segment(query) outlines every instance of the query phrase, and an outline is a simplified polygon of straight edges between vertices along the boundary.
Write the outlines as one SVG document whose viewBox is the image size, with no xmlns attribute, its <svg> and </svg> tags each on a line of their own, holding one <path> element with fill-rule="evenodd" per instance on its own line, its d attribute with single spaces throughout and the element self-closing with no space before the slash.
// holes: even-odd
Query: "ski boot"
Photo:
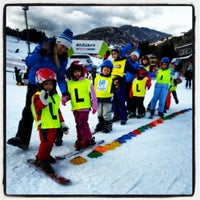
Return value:
<svg viewBox="0 0 200 200">
<path fill-rule="evenodd" d="M 35 164 L 47 173 L 50 174 L 54 174 L 55 173 L 53 169 L 48 161 L 40 160 L 36 159 L 35 162 Z"/>
</svg>

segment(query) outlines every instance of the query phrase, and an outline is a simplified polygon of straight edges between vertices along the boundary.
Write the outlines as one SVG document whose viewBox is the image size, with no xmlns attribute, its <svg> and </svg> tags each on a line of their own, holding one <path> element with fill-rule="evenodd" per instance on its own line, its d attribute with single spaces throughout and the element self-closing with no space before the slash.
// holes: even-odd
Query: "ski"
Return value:
<svg viewBox="0 0 200 200">
<path fill-rule="evenodd" d="M 71 180 L 57 174 L 50 174 L 45 172 L 42 168 L 35 164 L 35 160 L 33 159 L 29 159 L 27 160 L 30 165 L 34 167 L 38 170 L 42 172 L 56 182 L 62 185 L 67 185 L 71 184 Z"/>
<path fill-rule="evenodd" d="M 75 150 L 63 155 L 57 156 L 55 156 L 55 158 L 60 160 L 63 159 L 69 158 L 80 154 L 87 150 L 95 147 L 105 142 L 104 140 L 99 140 L 98 142 L 97 140 L 95 144 L 88 147 L 84 149 L 76 150 L 75 148 Z"/>
<path fill-rule="evenodd" d="M 92 135 L 96 134 L 97 133 L 101 131 L 95 131 L 95 129 L 92 133 Z"/>
</svg>

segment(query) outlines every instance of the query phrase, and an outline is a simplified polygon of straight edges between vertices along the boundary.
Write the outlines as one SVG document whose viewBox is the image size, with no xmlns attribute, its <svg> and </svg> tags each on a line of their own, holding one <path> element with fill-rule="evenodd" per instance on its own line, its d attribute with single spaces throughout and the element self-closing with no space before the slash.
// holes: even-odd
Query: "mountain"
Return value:
<svg viewBox="0 0 200 200">
<path fill-rule="evenodd" d="M 193 29 L 189 30 L 190 31 L 184 33 L 183 35 L 179 36 L 174 36 L 167 38 L 168 39 L 164 42 L 169 43 L 173 43 L 175 47 L 176 45 L 176 47 L 178 46 L 187 45 L 185 44 L 193 43 L 194 41 L 194 30 Z"/>
<path fill-rule="evenodd" d="M 140 42 L 145 41 L 149 41 L 150 43 L 158 41 L 170 36 L 170 34 L 165 33 L 151 29 L 142 27 L 143 28 L 141 28 L 134 26 L 128 25 L 124 25 L 120 27 L 115 27 L 109 26 L 98 28 L 93 29 L 88 32 L 84 34 L 76 35 L 73 39 L 80 40 L 103 40 L 108 44 L 117 44 L 122 45 L 126 44 L 131 41 L 136 41 Z"/>
</svg>

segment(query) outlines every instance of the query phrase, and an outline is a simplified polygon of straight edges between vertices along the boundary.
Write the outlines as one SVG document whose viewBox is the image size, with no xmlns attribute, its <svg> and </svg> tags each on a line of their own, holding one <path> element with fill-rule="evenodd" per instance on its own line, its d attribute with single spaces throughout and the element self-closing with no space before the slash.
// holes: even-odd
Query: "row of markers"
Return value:
<svg viewBox="0 0 200 200">
<path fill-rule="evenodd" d="M 150 129 L 164 122 L 164 120 L 167 120 L 172 119 L 178 115 L 183 114 L 193 109 L 189 108 L 189 109 L 185 109 L 171 114 L 162 118 L 159 118 L 153 121 L 148 124 L 142 126 L 128 133 L 123 135 L 112 142 L 104 145 L 95 147 L 87 156 L 91 158 L 97 158 L 101 156 L 105 153 L 110 150 L 114 150 L 116 148 L 120 146 L 128 140 L 132 139 L 132 138 L 137 136 L 149 129 Z M 87 160 L 80 156 L 78 156 L 69 161 L 73 164 L 79 165 L 84 163 L 88 161 Z"/>
</svg>

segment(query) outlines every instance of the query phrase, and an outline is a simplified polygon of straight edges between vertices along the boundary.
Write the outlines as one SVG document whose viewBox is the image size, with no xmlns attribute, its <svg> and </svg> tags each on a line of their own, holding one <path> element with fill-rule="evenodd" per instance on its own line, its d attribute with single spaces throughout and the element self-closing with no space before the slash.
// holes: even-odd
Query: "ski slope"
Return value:
<svg viewBox="0 0 200 200">
<path fill-rule="evenodd" d="M 46 176 L 28 165 L 27 159 L 31 158 L 35 158 L 39 143 L 39 136 L 34 126 L 32 133 L 29 151 L 24 151 L 18 148 L 5 144 L 4 146 L 5 160 L 4 164 L 5 168 L 4 173 L 5 180 L 4 187 L 6 195 L 63 195 L 75 197 L 85 195 L 93 197 L 97 195 L 107 197 L 113 196 L 120 197 L 151 195 L 156 197 L 163 196 L 167 196 L 191 197 L 195 188 L 194 181 L 194 158 L 194 153 L 193 110 L 187 110 L 183 114 L 179 114 L 169 120 L 165 120 L 154 127 L 146 130 L 140 134 L 127 140 L 115 149 L 106 151 L 102 156 L 95 158 L 91 158 L 87 156 L 91 151 L 91 149 L 79 155 L 88 161 L 84 164 L 76 165 L 69 161 L 73 158 L 62 160 L 58 160 L 57 163 L 52 165 L 57 173 L 72 180 L 72 185 L 68 186 L 62 186 L 56 183 Z M 6 72 L 6 100 L 5 104 L 6 112 L 4 119 L 6 123 L 5 141 L 15 136 L 25 100 L 26 90 L 26 86 L 17 86 L 12 72 Z M 145 118 L 139 119 L 128 119 L 126 126 L 121 126 L 119 122 L 113 124 L 113 130 L 110 134 L 100 133 L 95 134 L 95 140 L 105 139 L 105 144 L 111 144 L 114 140 L 158 119 L 157 115 L 153 120 L 148 118 L 150 113 L 147 113 Z M 73 150 L 73 145 L 76 139 L 76 135 L 74 118 L 70 106 L 69 101 L 66 106 L 60 106 L 65 120 L 70 129 L 69 135 L 63 137 L 63 145 L 59 147 L 53 146 L 52 156 L 61 155 Z M 165 115 L 166 116 L 186 109 L 193 108 L 193 89 L 185 89 L 185 81 L 183 77 L 183 82 L 178 87 L 177 92 L 179 100 L 179 104 L 175 104 L 172 96 L 171 106 Z M 26 57 L 27 46 L 24 41 L 16 42 L 16 38 L 7 37 L 7 59 L 9 63 L 5 70 L 12 71 L 13 63 Z M 97 115 L 90 114 L 89 124 L 93 131 L 97 123 Z M 147 105 L 152 97 L 154 89 L 154 80 L 153 85 L 147 92 L 145 99 L 145 105 Z M 15 48 L 19 48 L 19 54 L 15 53 Z M 35 45 L 31 44 L 32 50 Z M 13 62 L 11 58 L 16 58 Z"/>
</svg>

